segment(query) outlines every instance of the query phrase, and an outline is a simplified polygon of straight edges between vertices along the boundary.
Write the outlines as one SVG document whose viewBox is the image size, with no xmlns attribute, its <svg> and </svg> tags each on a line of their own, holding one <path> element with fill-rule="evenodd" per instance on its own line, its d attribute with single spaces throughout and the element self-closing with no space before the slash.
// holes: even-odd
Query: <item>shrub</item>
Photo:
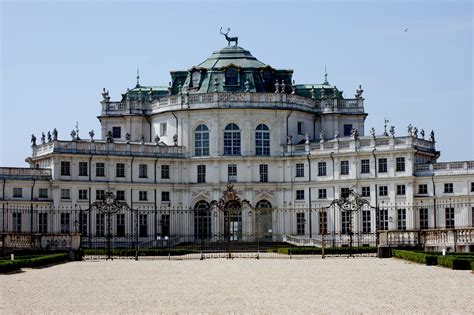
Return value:
<svg viewBox="0 0 474 315">
<path fill-rule="evenodd" d="M 324 248 L 325 255 L 346 255 L 351 253 L 354 254 L 377 253 L 377 247 L 354 247 L 351 249 L 348 247 L 332 247 L 328 248 Z M 292 247 L 290 248 L 278 248 L 278 253 L 288 255 L 322 255 L 322 248 L 318 247 Z"/>
<path fill-rule="evenodd" d="M 458 258 L 460 257 L 453 256 L 449 255 L 451 256 L 437 256 L 437 261 L 438 265 L 446 267 L 457 270 L 467 270 L 472 269 L 472 264 L 474 260 L 470 259 Z"/>
<path fill-rule="evenodd" d="M 50 264 L 55 263 L 66 261 L 69 259 L 68 253 L 57 253 L 53 254 L 38 256 L 27 256 L 23 257 L 19 256 L 14 260 L 0 260 L 0 272 L 5 273 L 3 272 L 8 272 L 18 270 L 22 268 L 29 267 L 38 267 Z"/>
<path fill-rule="evenodd" d="M 437 255 L 428 254 L 426 253 L 413 251 L 399 250 L 394 249 L 392 252 L 393 257 L 395 257 L 412 261 L 425 264 L 428 265 L 437 265 Z"/>
</svg>

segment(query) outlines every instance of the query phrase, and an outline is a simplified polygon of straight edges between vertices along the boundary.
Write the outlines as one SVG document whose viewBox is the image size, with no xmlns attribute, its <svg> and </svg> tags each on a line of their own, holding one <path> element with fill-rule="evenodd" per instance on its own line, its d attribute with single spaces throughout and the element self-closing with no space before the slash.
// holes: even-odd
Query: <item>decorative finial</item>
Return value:
<svg viewBox="0 0 474 315">
<path fill-rule="evenodd" d="M 322 84 L 328 85 L 329 84 L 327 80 L 327 69 L 325 64 L 325 72 L 324 76 L 325 80 L 324 78 L 324 83 Z"/>
<path fill-rule="evenodd" d="M 291 145 L 292 143 L 292 136 L 287 136 L 287 145 Z"/>
<path fill-rule="evenodd" d="M 291 93 L 292 95 L 296 94 L 296 89 L 295 80 L 292 80 L 292 86 L 291 84 L 292 93 Z"/>
<path fill-rule="evenodd" d="M 153 100 L 153 94 L 152 96 L 153 92 L 151 86 L 148 93 L 148 101 L 151 103 Z"/>
<path fill-rule="evenodd" d="M 322 132 L 321 130 L 319 137 L 320 135 L 320 142 L 324 142 L 325 140 L 325 133 L 323 129 Z"/>
<path fill-rule="evenodd" d="M 230 28 L 227 28 L 227 32 L 225 33 L 222 32 L 222 26 L 220 29 L 220 34 L 225 36 L 225 37 L 228 42 L 228 47 L 230 47 L 230 44 L 231 42 L 235 42 L 234 48 L 238 46 L 238 37 L 232 37 L 228 36 L 229 31 L 230 33 Z"/>
<path fill-rule="evenodd" d="M 340 137 L 339 132 L 337 129 L 335 132 L 335 135 L 334 136 L 337 141 L 339 141 L 339 135 Z"/>
<path fill-rule="evenodd" d="M 140 139 L 140 144 L 143 145 L 145 144 L 145 137 L 142 135 Z"/>
<path fill-rule="evenodd" d="M 280 93 L 284 94 L 286 93 L 285 90 L 286 85 L 285 84 L 283 78 L 281 81 L 281 89 Z"/>
<path fill-rule="evenodd" d="M 219 78 L 215 77 L 213 85 L 214 85 L 214 92 L 218 93 L 216 92 L 218 92 L 218 88 L 219 84 L 218 79 Z"/>
<path fill-rule="evenodd" d="M 311 93 L 311 98 L 314 99 L 315 99 L 316 95 L 315 94 L 315 90 L 313 85 L 310 91 Z"/>
<path fill-rule="evenodd" d="M 80 140 L 79 133 L 79 123 L 76 121 L 75 129 L 76 133 L 76 140 Z"/>
<path fill-rule="evenodd" d="M 140 86 L 139 80 L 140 78 L 139 72 L 139 68 L 137 68 L 137 74 L 136 78 L 137 82 L 136 84 L 136 88 L 139 88 Z"/>
<path fill-rule="evenodd" d="M 76 139 L 76 131 L 73 129 L 70 134 L 72 141 L 75 141 Z"/>
<path fill-rule="evenodd" d="M 178 136 L 179 135 L 175 134 L 173 136 L 173 142 L 176 147 L 178 144 Z"/>
<path fill-rule="evenodd" d="M 246 76 L 246 80 L 244 84 L 245 86 L 245 92 L 249 92 L 250 90 L 250 83 L 248 77 L 249 76 Z"/>
<path fill-rule="evenodd" d="M 280 85 L 278 82 L 278 80 L 276 80 L 275 85 L 275 94 L 279 93 Z"/>
<path fill-rule="evenodd" d="M 383 135 L 386 136 L 388 136 L 387 127 L 387 123 L 388 125 L 389 121 L 387 118 L 384 118 L 384 131 Z"/>
<path fill-rule="evenodd" d="M 351 135 L 354 140 L 357 140 L 359 137 L 359 133 L 357 129 L 355 128 L 354 127 L 351 131 Z"/>
<path fill-rule="evenodd" d="M 337 87 L 335 85 L 333 88 L 333 98 L 337 99 L 338 95 Z"/>
<path fill-rule="evenodd" d="M 392 137 L 395 137 L 395 128 L 392 124 L 392 126 L 390 126 L 389 132 Z"/>
</svg>

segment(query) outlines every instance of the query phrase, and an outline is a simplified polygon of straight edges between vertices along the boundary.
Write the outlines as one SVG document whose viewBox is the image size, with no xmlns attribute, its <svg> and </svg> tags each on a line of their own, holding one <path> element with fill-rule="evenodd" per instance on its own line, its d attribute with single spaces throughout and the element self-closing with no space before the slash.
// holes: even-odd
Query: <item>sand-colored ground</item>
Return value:
<svg viewBox="0 0 474 315">
<path fill-rule="evenodd" d="M 361 258 L 329 258 L 324 260 L 320 259 L 260 259 L 218 259 L 173 261 L 157 260 L 132 261 L 128 260 L 74 262 L 41 269 L 26 269 L 23 273 L 0 275 L 0 314 L 32 313 L 248 313 L 283 314 L 311 313 L 474 313 L 474 275 L 469 271 L 456 271 L 439 267 L 430 267 L 393 259 Z"/>
</svg>

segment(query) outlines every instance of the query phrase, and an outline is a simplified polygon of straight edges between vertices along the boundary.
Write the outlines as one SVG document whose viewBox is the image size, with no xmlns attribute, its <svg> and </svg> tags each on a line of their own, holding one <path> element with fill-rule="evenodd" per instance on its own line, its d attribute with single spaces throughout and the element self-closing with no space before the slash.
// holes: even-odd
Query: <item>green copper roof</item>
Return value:
<svg viewBox="0 0 474 315">
<path fill-rule="evenodd" d="M 267 66 L 255 58 L 249 51 L 242 48 L 238 46 L 230 46 L 214 52 L 210 57 L 196 67 L 200 68 L 204 68 L 209 69 L 226 67 L 232 64 L 238 67 L 245 68 L 261 68 Z"/>
</svg>

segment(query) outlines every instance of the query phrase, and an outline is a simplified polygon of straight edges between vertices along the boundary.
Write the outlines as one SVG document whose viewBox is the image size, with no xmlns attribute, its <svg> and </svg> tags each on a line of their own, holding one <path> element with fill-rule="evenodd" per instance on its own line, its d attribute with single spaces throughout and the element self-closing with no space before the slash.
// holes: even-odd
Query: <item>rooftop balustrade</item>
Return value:
<svg viewBox="0 0 474 315">
<path fill-rule="evenodd" d="M 456 162 L 442 162 L 430 164 L 416 164 L 414 172 L 418 175 L 437 174 L 448 174 L 465 173 L 474 174 L 474 161 L 458 161 Z"/>
<path fill-rule="evenodd" d="M 286 109 L 290 108 L 305 111 L 324 113 L 333 112 L 356 113 L 364 113 L 363 102 L 363 98 L 355 99 L 336 99 L 332 98 L 322 99 L 314 99 L 292 94 L 270 93 L 218 93 L 188 94 L 165 96 L 149 101 L 145 100 L 141 101 L 105 102 L 102 103 L 102 115 L 147 114 L 155 114 L 171 110 L 179 110 L 199 108 L 225 108 L 229 107 L 238 108 L 279 108 Z"/>
<path fill-rule="evenodd" d="M 49 169 L 30 168 L 10 167 L 0 167 L 0 177 L 27 178 L 51 178 L 51 170 Z"/>
</svg>

